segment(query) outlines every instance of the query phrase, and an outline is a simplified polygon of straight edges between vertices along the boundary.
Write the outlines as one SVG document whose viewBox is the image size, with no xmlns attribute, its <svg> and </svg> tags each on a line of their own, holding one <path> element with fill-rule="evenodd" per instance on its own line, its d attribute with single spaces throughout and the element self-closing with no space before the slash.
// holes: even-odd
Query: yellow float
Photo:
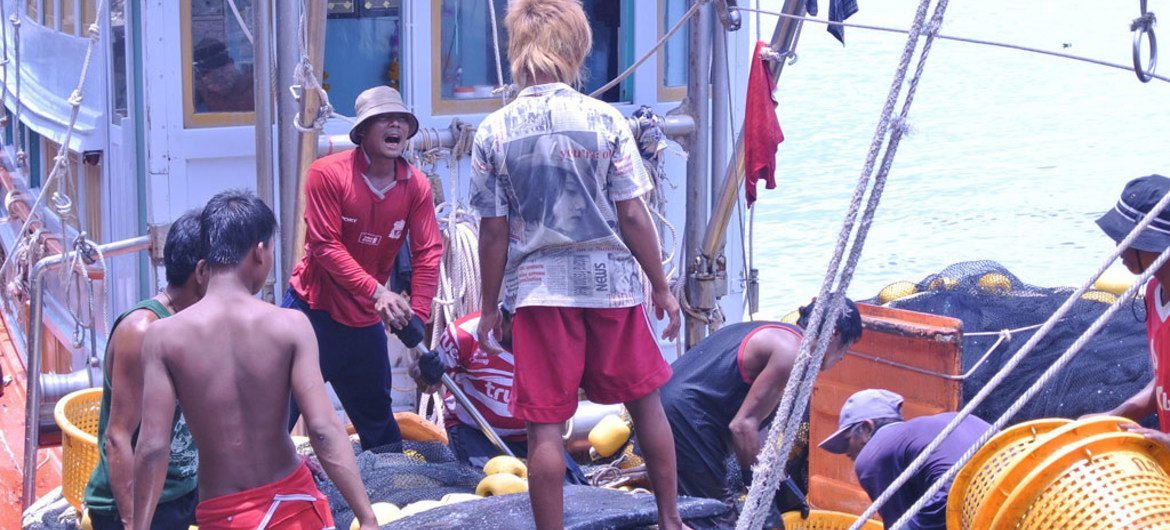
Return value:
<svg viewBox="0 0 1170 530">
<path fill-rule="evenodd" d="M 611 414 L 604 417 L 590 432 L 588 437 L 590 444 L 599 456 L 603 458 L 611 456 L 620 450 L 628 441 L 631 435 L 631 430 L 628 424 L 617 415 Z"/>
<path fill-rule="evenodd" d="M 378 502 L 371 505 L 377 522 L 379 526 L 384 525 L 404 517 L 402 510 L 392 503 L 382 502 Z M 361 527 L 359 521 L 355 518 L 351 523 L 350 530 L 357 530 Z"/>
<path fill-rule="evenodd" d="M 879 292 L 877 299 L 878 303 L 882 305 L 917 293 L 918 289 L 915 283 L 907 281 L 898 281 L 888 285 Z"/>
<path fill-rule="evenodd" d="M 525 464 L 520 460 L 512 456 L 501 455 L 491 459 L 484 465 L 483 470 L 484 474 L 489 476 L 500 473 L 512 474 L 520 478 L 527 478 L 527 469 Z"/>
<path fill-rule="evenodd" d="M 1120 296 L 1132 285 L 1137 277 L 1125 269 L 1113 267 L 1106 270 L 1093 284 L 1093 289 L 1108 292 Z"/>
<path fill-rule="evenodd" d="M 528 484 L 526 480 L 511 474 L 503 473 L 486 476 L 477 486 L 476 491 L 476 495 L 483 497 L 528 492 Z"/>
<path fill-rule="evenodd" d="M 1004 274 L 992 272 L 984 275 L 978 280 L 977 284 L 980 290 L 987 294 L 1004 295 L 1012 292 L 1012 280 Z"/>
</svg>

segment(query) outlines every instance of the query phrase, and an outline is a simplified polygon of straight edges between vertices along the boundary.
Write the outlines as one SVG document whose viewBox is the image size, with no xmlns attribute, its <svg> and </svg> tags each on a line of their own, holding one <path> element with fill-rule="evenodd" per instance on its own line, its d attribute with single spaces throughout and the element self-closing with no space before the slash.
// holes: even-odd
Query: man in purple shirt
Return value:
<svg viewBox="0 0 1170 530">
<path fill-rule="evenodd" d="M 885 389 L 865 389 L 850 396 L 842 408 L 839 417 L 839 430 L 818 445 L 822 448 L 836 454 L 846 454 L 853 461 L 859 481 L 872 500 L 878 498 L 955 417 L 956 413 L 950 412 L 904 420 L 901 411 L 903 397 Z M 882 520 L 888 525 L 900 519 L 909 508 L 977 442 L 991 426 L 975 416 L 968 416 L 959 425 L 929 457 L 924 465 L 879 509 Z M 950 488 L 949 484 L 931 497 L 929 502 L 908 522 L 907 528 L 945 530 L 947 496 Z"/>
</svg>

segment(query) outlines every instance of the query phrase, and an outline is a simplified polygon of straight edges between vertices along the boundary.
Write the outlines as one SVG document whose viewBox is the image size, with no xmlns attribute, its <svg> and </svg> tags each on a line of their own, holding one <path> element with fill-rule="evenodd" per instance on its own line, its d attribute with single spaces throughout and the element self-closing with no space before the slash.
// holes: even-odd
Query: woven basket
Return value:
<svg viewBox="0 0 1170 530">
<path fill-rule="evenodd" d="M 97 441 L 97 435 L 102 395 L 102 388 L 90 388 L 70 393 L 58 402 L 54 411 L 55 421 L 62 432 L 62 492 L 65 499 L 76 508 L 80 510 L 86 486 L 91 475 L 99 460 Z"/>
<path fill-rule="evenodd" d="M 831 511 L 819 510 L 811 510 L 808 519 L 802 518 L 800 512 L 788 512 L 783 515 L 784 527 L 788 530 L 848 530 L 858 519 L 857 515 Z M 875 520 L 871 520 L 862 525 L 862 530 L 882 530 L 882 524 Z"/>
</svg>

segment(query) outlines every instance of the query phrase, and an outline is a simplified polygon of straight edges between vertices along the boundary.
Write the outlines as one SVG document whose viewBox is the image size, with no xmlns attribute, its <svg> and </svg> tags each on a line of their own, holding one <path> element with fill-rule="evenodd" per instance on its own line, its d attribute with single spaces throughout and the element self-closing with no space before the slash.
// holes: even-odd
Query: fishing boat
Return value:
<svg viewBox="0 0 1170 530">
<path fill-rule="evenodd" d="M 374 85 L 397 87 L 421 123 L 409 156 L 430 177 L 449 242 L 465 236 L 469 171 L 468 141 L 477 123 L 507 101 L 509 80 L 502 23 L 507 1 L 296 0 L 268 2 L 249 0 L 0 0 L 4 143 L 0 184 L 5 194 L 1 224 L 4 341 L 0 341 L 0 366 L 5 378 L 0 419 L 0 473 L 9 501 L 0 505 L 0 527 L 16 528 L 22 511 L 61 481 L 60 431 L 53 417 L 54 404 L 71 392 L 100 385 L 101 362 L 111 318 L 158 290 L 162 242 L 169 222 L 226 188 L 250 188 L 274 208 L 281 226 L 276 269 L 262 295 L 270 300 L 283 290 L 303 247 L 302 187 L 305 168 L 318 156 L 353 147 L 347 136 L 356 95 Z M 744 138 L 742 119 L 756 31 L 772 35 L 765 49 L 770 77 L 777 79 L 793 55 L 806 7 L 805 0 L 783 0 L 776 27 L 761 28 L 732 2 L 584 0 L 595 38 L 583 89 L 625 113 L 660 184 L 652 202 L 664 244 L 664 265 L 675 279 L 687 312 L 684 340 L 660 345 L 669 361 L 723 323 L 750 319 L 758 309 L 758 274 L 748 264 L 745 233 L 728 227 L 745 212 L 742 189 Z M 961 324 L 956 320 L 882 307 L 865 307 L 867 338 L 857 349 L 901 384 L 917 413 L 957 409 L 962 400 L 959 385 L 947 377 L 904 378 L 904 366 L 927 363 L 917 371 L 961 374 Z M 817 506 L 858 513 L 868 504 L 847 466 L 836 457 L 812 465 L 810 485 Z M 873 362 L 858 358 L 858 366 L 823 384 L 813 407 L 812 439 L 835 423 L 836 410 L 850 391 L 865 383 Z M 473 271 L 459 270 L 453 256 L 446 265 L 436 328 L 474 309 Z M 414 410 L 415 389 L 406 374 L 409 352 L 397 344 L 395 405 Z"/>
</svg>

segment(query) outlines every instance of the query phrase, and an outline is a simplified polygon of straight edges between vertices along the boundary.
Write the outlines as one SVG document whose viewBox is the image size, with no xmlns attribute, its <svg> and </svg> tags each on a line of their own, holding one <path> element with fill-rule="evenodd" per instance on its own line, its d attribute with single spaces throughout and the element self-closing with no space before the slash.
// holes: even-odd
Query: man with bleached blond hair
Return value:
<svg viewBox="0 0 1170 530">
<path fill-rule="evenodd" d="M 499 301 L 502 284 L 504 305 L 515 308 L 512 336 L 515 376 L 510 410 L 527 424 L 529 447 L 529 493 L 537 528 L 546 529 L 564 527 L 562 423 L 576 411 L 579 387 L 596 403 L 624 403 L 636 426 L 657 500 L 659 528 L 672 530 L 684 527 L 677 507 L 677 480 L 673 437 L 657 391 L 671 376 L 643 307 L 642 282 L 629 280 L 644 274 L 652 286 L 651 297 L 659 318 L 670 317 L 662 338 L 676 339 L 680 323 L 678 302 L 670 292 L 661 264 L 657 232 L 642 197 L 653 188 L 625 118 L 611 106 L 577 92 L 583 63 L 593 38 L 579 0 L 512 0 L 505 18 L 512 78 L 521 89 L 515 101 L 488 116 L 479 126 L 473 146 L 473 205 L 481 216 L 479 249 L 483 289 L 478 340 L 487 353 L 501 354 Z"/>
</svg>

